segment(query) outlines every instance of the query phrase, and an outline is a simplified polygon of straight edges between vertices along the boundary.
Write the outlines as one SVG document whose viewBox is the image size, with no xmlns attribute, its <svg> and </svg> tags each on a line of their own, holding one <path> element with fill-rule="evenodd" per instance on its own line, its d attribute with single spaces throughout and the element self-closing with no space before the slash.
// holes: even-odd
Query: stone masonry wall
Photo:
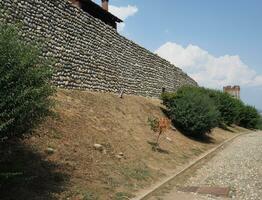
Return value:
<svg viewBox="0 0 262 200">
<path fill-rule="evenodd" d="M 43 43 L 43 56 L 51 59 L 55 61 L 56 72 L 53 78 L 54 84 L 60 87 L 72 89 L 86 89 L 94 91 L 111 92 L 118 92 L 124 89 L 125 93 L 146 96 L 156 97 L 160 95 L 163 87 L 168 91 L 174 91 L 179 87 L 183 85 L 196 85 L 198 84 L 178 68 L 151 52 L 120 35 L 114 29 L 95 18 L 73 6 L 65 0 L 0 0 L 0 18 L 5 21 L 12 23 L 22 23 L 21 35 L 28 41 L 39 41 Z"/>
</svg>

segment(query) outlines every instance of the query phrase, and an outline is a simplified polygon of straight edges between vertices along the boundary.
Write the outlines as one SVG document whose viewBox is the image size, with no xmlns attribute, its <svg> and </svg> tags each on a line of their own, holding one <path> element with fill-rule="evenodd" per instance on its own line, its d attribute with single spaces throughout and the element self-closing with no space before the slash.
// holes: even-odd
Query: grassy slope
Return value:
<svg viewBox="0 0 262 200">
<path fill-rule="evenodd" d="M 59 116 L 55 119 L 47 119 L 35 132 L 32 136 L 19 142 L 16 146 L 19 150 L 11 152 L 13 158 L 5 168 L 10 170 L 10 166 L 16 164 L 16 171 L 23 171 L 24 175 L 20 177 L 24 182 L 22 186 L 15 182 L 6 187 L 13 188 L 7 193 L 3 193 L 7 197 L 22 197 L 26 199 L 84 199 L 126 199 L 120 196 L 127 196 L 161 179 L 192 158 L 213 147 L 236 133 L 226 131 L 219 129 L 214 130 L 212 136 L 212 142 L 200 142 L 189 139 L 177 131 L 169 130 L 166 135 L 171 141 L 163 137 L 161 143 L 162 153 L 152 151 L 150 143 L 155 141 L 155 137 L 147 123 L 148 117 L 153 116 L 163 117 L 160 101 L 156 100 L 134 96 L 125 96 L 123 100 L 112 94 L 106 94 L 76 91 L 59 90 L 56 96 L 57 103 L 56 110 Z M 103 144 L 107 152 L 102 153 L 92 148 L 95 143 Z M 45 150 L 49 147 L 53 148 L 56 152 L 50 155 Z M 122 152 L 125 158 L 120 160 L 115 156 Z M 10 144 L 10 149 L 14 147 Z"/>
</svg>

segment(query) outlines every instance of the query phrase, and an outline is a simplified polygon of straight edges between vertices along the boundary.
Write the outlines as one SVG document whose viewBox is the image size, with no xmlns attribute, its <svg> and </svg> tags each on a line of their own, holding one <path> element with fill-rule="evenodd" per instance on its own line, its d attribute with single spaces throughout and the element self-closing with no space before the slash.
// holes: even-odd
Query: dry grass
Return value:
<svg viewBox="0 0 262 200">
<path fill-rule="evenodd" d="M 151 145 L 156 139 L 148 124 L 148 116 L 163 117 L 162 106 L 158 100 L 134 96 L 125 96 L 122 100 L 113 94 L 107 94 L 78 91 L 59 90 L 55 98 L 58 102 L 55 110 L 58 115 L 55 119 L 51 118 L 47 119 L 35 132 L 32 136 L 19 142 L 38 153 L 42 160 L 46 162 L 53 163 L 57 166 L 53 171 L 69 178 L 59 182 L 46 180 L 46 184 L 60 184 L 60 191 L 48 191 L 52 194 L 45 198 L 35 198 L 41 194 L 42 190 L 48 190 L 45 187 L 35 188 L 35 196 L 28 195 L 26 199 L 71 199 L 75 200 L 86 199 L 124 199 L 139 190 L 146 187 L 162 178 L 172 172 L 178 167 L 207 150 L 215 146 L 235 134 L 234 132 L 243 130 L 226 131 L 219 129 L 215 129 L 212 134 L 212 138 L 211 142 L 201 142 L 190 139 L 176 131 L 170 130 L 166 132 L 166 137 L 162 137 L 160 144 L 163 152 L 154 152 Z M 95 143 L 102 144 L 107 151 L 103 153 L 92 148 Z M 22 190 L 17 190 L 12 195 L 20 195 L 19 192 L 23 192 L 26 197 L 27 190 L 22 187 Z M 53 148 L 56 153 L 47 155 L 46 150 L 49 147 Z M 121 160 L 115 156 L 121 152 L 125 155 Z M 51 172 L 45 176 L 53 176 L 53 172 Z M 32 163 L 40 161 L 32 159 Z"/>
</svg>

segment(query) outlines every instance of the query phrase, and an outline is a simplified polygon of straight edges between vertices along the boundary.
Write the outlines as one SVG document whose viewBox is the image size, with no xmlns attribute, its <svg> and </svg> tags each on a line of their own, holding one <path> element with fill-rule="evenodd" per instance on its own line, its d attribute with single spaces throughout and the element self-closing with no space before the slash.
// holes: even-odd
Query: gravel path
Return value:
<svg viewBox="0 0 262 200">
<path fill-rule="evenodd" d="M 195 176 L 188 179 L 186 186 L 209 186 L 230 187 L 232 191 L 230 195 L 232 199 L 243 200 L 262 200 L 262 132 L 256 132 L 242 136 L 236 139 L 229 145 L 219 152 L 208 162 L 197 170 Z M 210 200 L 217 200 L 224 199 L 215 197 L 192 194 L 187 194 L 180 192 L 174 190 L 159 199 L 169 200 L 174 199 Z"/>
</svg>

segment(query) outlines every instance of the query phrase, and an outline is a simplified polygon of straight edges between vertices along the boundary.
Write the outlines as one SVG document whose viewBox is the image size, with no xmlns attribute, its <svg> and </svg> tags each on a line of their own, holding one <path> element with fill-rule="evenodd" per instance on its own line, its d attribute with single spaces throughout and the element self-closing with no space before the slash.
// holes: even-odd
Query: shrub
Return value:
<svg viewBox="0 0 262 200">
<path fill-rule="evenodd" d="M 261 119 L 261 117 L 256 109 L 257 108 L 255 108 L 251 106 L 243 106 L 240 112 L 240 120 L 239 125 L 246 128 L 253 129 L 257 128 L 259 127 L 259 123 Z"/>
<path fill-rule="evenodd" d="M 186 86 L 188 87 L 183 87 L 179 89 L 174 97 L 170 99 L 171 103 L 165 103 L 169 111 L 169 115 L 173 123 L 188 134 L 195 136 L 202 135 L 209 132 L 218 125 L 219 113 L 216 108 L 210 97 L 206 94 L 200 89 L 195 87 L 190 87 Z"/>
<path fill-rule="evenodd" d="M 233 99 L 234 101 L 234 107 L 236 111 L 236 115 L 235 119 L 234 124 L 239 125 L 240 125 L 241 117 L 241 112 L 244 108 L 246 106 L 242 101 L 237 99 Z"/>
<path fill-rule="evenodd" d="M 159 120 L 158 118 L 154 117 L 149 117 L 148 120 L 148 124 L 153 132 L 158 132 Z"/>
<path fill-rule="evenodd" d="M 192 87 L 186 86 L 178 90 L 177 93 L 167 93 L 162 95 L 163 102 L 169 110 L 170 116 L 174 123 L 182 129 L 190 133 L 202 133 L 210 131 L 215 125 L 225 126 L 235 124 L 247 128 L 255 129 L 256 128 L 262 128 L 262 121 L 261 117 L 258 112 L 254 107 L 246 105 L 240 100 L 233 98 L 231 95 L 215 90 L 198 87 Z"/>
<path fill-rule="evenodd" d="M 157 138 L 156 140 L 155 147 L 153 147 L 153 150 L 157 150 L 154 148 L 158 148 L 159 146 L 159 140 L 162 134 L 163 134 L 170 128 L 170 124 L 171 124 L 170 120 L 166 118 L 160 118 L 160 119 L 153 117 L 149 117 L 148 119 L 148 123 L 151 128 L 152 131 L 157 134 Z"/>
<path fill-rule="evenodd" d="M 0 24 L 0 138 L 13 136 L 22 134 L 34 127 L 47 113 L 48 115 L 52 102 L 49 97 L 49 96 L 53 94 L 54 90 L 49 83 L 52 73 L 51 69 L 46 61 L 39 56 L 40 52 L 37 48 L 23 42 L 18 33 L 17 29 L 13 26 Z"/>
<path fill-rule="evenodd" d="M 242 126 L 246 128 L 256 128 L 257 125 L 259 120 L 259 115 L 256 109 L 250 106 L 245 105 L 241 100 L 234 98 L 230 95 L 229 94 L 214 90 L 202 88 L 202 91 L 208 94 L 211 99 L 213 100 L 215 105 L 216 105 L 217 109 L 220 113 L 220 117 L 219 119 L 220 125 L 229 125 L 236 124 Z"/>
<path fill-rule="evenodd" d="M 239 121 L 239 116 L 240 110 L 244 104 L 239 100 L 234 98 L 230 95 L 226 93 L 216 90 L 209 89 L 203 88 L 198 89 L 200 90 L 204 93 L 208 95 L 212 100 L 220 114 L 219 122 L 221 126 L 228 125 L 237 124 Z"/>
<path fill-rule="evenodd" d="M 219 118 L 220 124 L 222 124 L 231 125 L 235 123 L 236 123 L 239 114 L 238 105 L 238 100 L 235 99 L 228 94 L 226 93 L 216 91 L 214 97 L 212 98 L 217 108 L 220 113 L 220 120 Z"/>
<path fill-rule="evenodd" d="M 173 93 L 166 92 L 161 94 L 161 98 L 163 102 L 163 104 L 167 106 L 167 107 L 171 107 L 173 102 L 174 102 L 174 100 L 176 96 L 176 95 L 177 94 Z"/>
<path fill-rule="evenodd" d="M 262 116 L 260 116 L 257 126 L 257 129 L 262 130 Z"/>
</svg>

